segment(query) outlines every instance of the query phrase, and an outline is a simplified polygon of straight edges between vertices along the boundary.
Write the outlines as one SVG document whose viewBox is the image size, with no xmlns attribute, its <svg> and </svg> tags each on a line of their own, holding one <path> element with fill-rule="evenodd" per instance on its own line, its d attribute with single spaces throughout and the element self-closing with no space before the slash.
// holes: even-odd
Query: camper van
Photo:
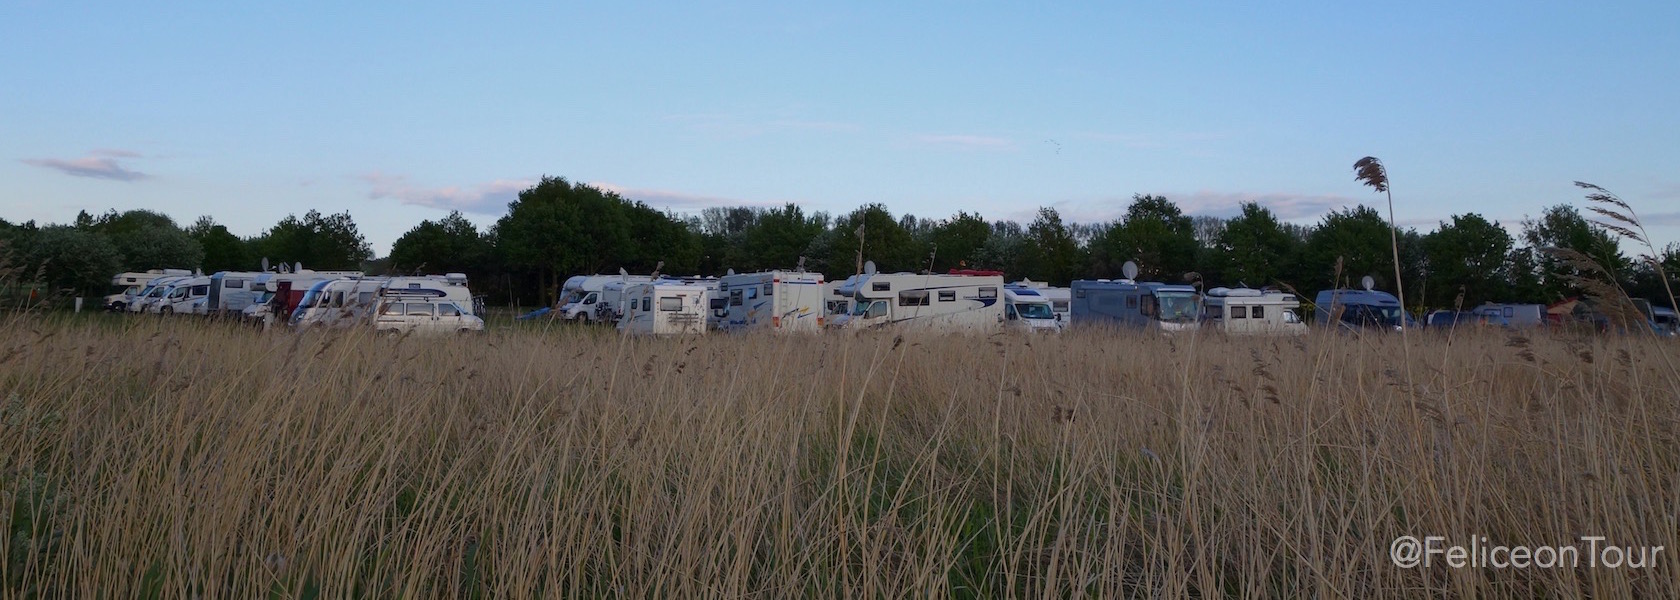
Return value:
<svg viewBox="0 0 1680 600">
<path fill-rule="evenodd" d="M 1270 334 L 1301 335 L 1307 333 L 1307 326 L 1297 313 L 1300 303 L 1296 296 L 1282 291 L 1216 287 L 1207 291 L 1203 300 L 1203 326 L 1230 334 Z"/>
<path fill-rule="evenodd" d="M 311 286 L 292 313 L 288 321 L 291 326 L 302 328 L 318 326 L 333 327 L 348 327 L 360 323 L 370 317 L 377 304 L 379 293 L 389 283 L 389 278 L 379 277 L 356 277 L 320 281 Z"/>
<path fill-rule="evenodd" d="M 362 272 L 339 271 L 315 271 L 304 269 L 297 269 L 287 272 L 266 272 L 254 277 L 249 285 L 254 286 L 257 293 L 252 299 L 253 304 L 242 311 L 242 315 L 263 327 L 286 323 L 303 300 L 303 296 L 318 282 L 347 278 L 358 278 L 363 276 Z"/>
<path fill-rule="evenodd" d="M 1506 304 L 1486 303 L 1470 311 L 1477 315 L 1487 317 L 1496 317 L 1508 326 L 1520 328 L 1525 327 L 1537 327 L 1545 324 L 1545 306 L 1540 304 Z"/>
<path fill-rule="evenodd" d="M 257 286 L 257 279 L 269 274 L 258 272 L 221 271 L 211 275 L 209 293 L 205 305 L 207 314 L 217 316 L 238 315 L 266 291 Z"/>
<path fill-rule="evenodd" d="M 718 328 L 725 331 L 743 331 L 755 329 L 766 329 L 774 331 L 820 331 L 825 321 L 825 308 L 823 295 L 824 283 L 822 273 L 771 271 L 758 273 L 727 275 L 718 281 L 716 300 L 722 300 L 724 315 Z"/>
<path fill-rule="evenodd" d="M 653 276 L 621 274 L 617 275 L 600 275 L 576 276 L 569 278 L 563 283 L 558 317 L 571 322 L 587 323 L 612 320 L 619 311 L 617 295 L 622 293 L 623 284 L 652 282 Z M 610 299 L 604 298 L 603 293 L 608 284 L 617 282 L 621 285 L 615 286 L 615 297 Z"/>
<path fill-rule="evenodd" d="M 169 291 L 174 283 L 189 277 L 189 276 L 167 276 L 156 278 L 129 299 L 123 310 L 131 314 L 145 313 L 147 306 L 157 302 L 163 295 Z"/>
<path fill-rule="evenodd" d="M 206 300 L 209 294 L 210 278 L 203 275 L 176 279 L 161 296 L 145 308 L 148 313 L 168 315 L 177 314 L 201 314 Z"/>
<path fill-rule="evenodd" d="M 183 269 L 153 269 L 145 272 L 130 272 L 120 273 L 112 277 L 112 286 L 119 290 L 115 293 L 104 297 L 103 306 L 108 310 L 119 312 L 126 312 L 129 304 L 151 284 L 159 278 L 170 277 L 191 276 L 194 272 Z"/>
<path fill-rule="evenodd" d="M 1130 279 L 1098 280 L 1077 280 L 1072 282 L 1070 314 L 1071 324 L 1082 329 L 1092 327 L 1119 327 L 1139 328 L 1169 332 L 1195 330 L 1198 326 L 1201 310 L 1201 301 L 1195 288 L 1185 285 L 1172 285 L 1156 282 L 1137 282 Z"/>
<path fill-rule="evenodd" d="M 399 292 L 410 294 L 421 294 L 444 298 L 456 303 L 469 314 L 478 315 L 483 314 L 482 299 L 472 296 L 465 273 L 449 273 L 444 275 L 404 276 L 388 278 L 377 288 L 380 295 L 387 295 Z"/>
<path fill-rule="evenodd" d="M 1030 332 L 1060 333 L 1064 325 L 1060 316 L 1055 313 L 1051 300 L 1035 289 L 1008 283 L 1004 288 L 1005 306 L 1005 324 L 1006 328 Z"/>
<path fill-rule="evenodd" d="M 1672 308 L 1653 306 L 1651 320 L 1655 331 L 1659 336 L 1672 338 L 1680 335 L 1680 319 L 1677 319 L 1677 313 Z"/>
<path fill-rule="evenodd" d="M 482 318 L 469 313 L 467 308 L 454 299 L 430 293 L 426 290 L 412 291 L 406 288 L 385 289 L 377 298 L 373 316 L 369 319 L 376 332 L 395 335 L 402 334 L 427 335 L 482 332 L 485 328 Z"/>
<path fill-rule="evenodd" d="M 837 328 L 871 328 L 886 327 L 922 330 L 985 332 L 997 331 L 1004 320 L 1003 277 L 996 275 L 969 275 L 894 273 L 874 273 L 853 286 L 852 311 L 835 319 L 831 326 Z"/>
<path fill-rule="evenodd" d="M 865 274 L 848 276 L 845 280 L 824 283 L 824 298 L 825 324 L 833 324 L 837 318 L 850 313 L 857 286 L 866 280 L 871 275 Z"/>
<path fill-rule="evenodd" d="M 1319 325 L 1336 325 L 1342 329 L 1349 330 L 1368 329 L 1397 330 L 1416 325 L 1411 317 L 1403 313 L 1398 299 L 1386 292 L 1370 290 L 1335 289 L 1319 291 L 1316 297 L 1315 322 Z"/>
<path fill-rule="evenodd" d="M 630 284 L 622 292 L 624 313 L 616 325 L 620 331 L 634 334 L 667 335 L 704 334 L 706 330 L 708 291 L 704 285 L 692 282 L 662 280 L 654 282 Z"/>
</svg>

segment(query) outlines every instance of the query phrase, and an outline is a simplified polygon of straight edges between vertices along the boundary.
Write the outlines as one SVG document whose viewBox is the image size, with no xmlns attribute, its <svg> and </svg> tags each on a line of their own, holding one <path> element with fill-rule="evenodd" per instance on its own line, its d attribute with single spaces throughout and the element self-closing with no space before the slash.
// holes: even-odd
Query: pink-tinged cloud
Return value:
<svg viewBox="0 0 1680 600">
<path fill-rule="evenodd" d="M 103 157 L 116 158 L 142 158 L 143 155 L 134 151 L 119 149 L 95 149 L 90 151 L 90 155 Z"/>
<path fill-rule="evenodd" d="M 651 207 L 679 212 L 694 211 L 714 207 L 759 207 L 780 206 L 780 204 L 748 201 L 669 190 L 629 187 L 607 182 L 594 182 L 585 184 L 600 190 L 614 193 L 628 200 L 639 201 Z"/>
<path fill-rule="evenodd" d="M 1004 149 L 1012 146 L 1013 142 L 1007 138 L 979 135 L 957 134 L 925 134 L 913 136 L 913 141 L 923 144 L 941 146 L 971 149 Z"/>
<path fill-rule="evenodd" d="M 516 179 L 496 180 L 470 186 L 425 187 L 412 184 L 406 176 L 375 172 L 356 177 L 371 186 L 368 195 L 369 199 L 393 199 L 405 204 L 480 214 L 499 214 L 505 211 L 507 204 L 517 198 L 518 193 L 536 184 L 536 180 Z"/>
<path fill-rule="evenodd" d="M 96 150 L 86 157 L 74 159 L 56 159 L 52 158 L 20 159 L 25 164 L 56 170 L 66 175 L 129 182 L 146 179 L 148 175 L 125 167 L 118 162 L 117 158 L 139 158 L 140 154 L 126 151 Z"/>
</svg>

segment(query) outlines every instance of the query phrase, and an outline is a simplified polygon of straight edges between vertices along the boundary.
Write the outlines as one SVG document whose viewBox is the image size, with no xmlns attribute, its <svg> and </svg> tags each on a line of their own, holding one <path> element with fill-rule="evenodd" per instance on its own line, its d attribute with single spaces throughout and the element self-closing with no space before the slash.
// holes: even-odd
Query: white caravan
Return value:
<svg viewBox="0 0 1680 600">
<path fill-rule="evenodd" d="M 266 292 L 256 284 L 260 278 L 271 274 L 258 272 L 221 271 L 210 276 L 211 281 L 207 300 L 205 304 L 207 314 L 220 316 L 239 315 Z"/>
<path fill-rule="evenodd" d="M 1498 304 L 1489 302 L 1475 308 L 1471 312 L 1476 315 L 1501 318 L 1512 327 L 1537 327 L 1545 324 L 1545 306 L 1540 304 Z"/>
<path fill-rule="evenodd" d="M 918 330 L 989 332 L 997 331 L 1005 319 L 1004 286 L 1003 277 L 995 275 L 968 275 L 896 273 L 891 274 L 875 273 L 854 287 L 852 312 L 836 319 L 832 326 L 838 328 L 898 328 Z"/>
<path fill-rule="evenodd" d="M 389 290 L 379 296 L 371 323 L 376 332 L 391 334 L 413 334 L 426 335 L 480 332 L 484 330 L 484 322 L 455 300 L 422 291 L 411 293 L 407 289 Z"/>
<path fill-rule="evenodd" d="M 726 315 L 718 328 L 727 331 L 742 331 L 765 328 L 775 331 L 820 331 L 825 321 L 823 294 L 824 283 L 822 274 L 807 272 L 771 271 L 758 273 L 729 275 L 720 279 L 717 295 L 725 301 Z"/>
<path fill-rule="evenodd" d="M 1063 327 L 1060 317 L 1054 311 L 1050 299 L 1041 294 L 1039 290 L 1011 284 L 1004 287 L 1005 304 L 1005 323 L 1007 328 L 1030 332 L 1059 333 Z"/>
<path fill-rule="evenodd" d="M 1207 291 L 1203 299 L 1203 325 L 1229 334 L 1269 334 L 1302 335 L 1307 334 L 1307 327 L 1296 312 L 1300 306 L 1299 300 L 1294 294 L 1273 290 L 1258 290 L 1247 288 L 1232 288 L 1216 287 Z"/>
<path fill-rule="evenodd" d="M 624 313 L 617 326 L 620 331 L 636 334 L 671 335 L 702 334 L 706 332 L 709 293 L 704 285 L 692 282 L 670 281 L 632 284 L 623 289 Z"/>
<path fill-rule="evenodd" d="M 609 283 L 645 283 L 653 280 L 653 276 L 621 274 L 617 275 L 602 275 L 574 276 L 566 280 L 562 286 L 558 316 L 563 319 L 573 322 L 586 323 L 611 320 L 610 314 L 617 311 L 617 297 L 611 302 L 605 302 L 601 294 Z M 618 290 L 622 292 L 622 284 Z"/>
<path fill-rule="evenodd" d="M 191 276 L 194 272 L 183 269 L 153 269 L 145 272 L 126 272 L 115 275 L 112 279 L 112 286 L 120 290 L 116 293 L 105 296 L 103 300 L 103 305 L 106 309 L 119 312 L 126 312 L 133 299 L 159 278 L 168 277 Z"/>
</svg>

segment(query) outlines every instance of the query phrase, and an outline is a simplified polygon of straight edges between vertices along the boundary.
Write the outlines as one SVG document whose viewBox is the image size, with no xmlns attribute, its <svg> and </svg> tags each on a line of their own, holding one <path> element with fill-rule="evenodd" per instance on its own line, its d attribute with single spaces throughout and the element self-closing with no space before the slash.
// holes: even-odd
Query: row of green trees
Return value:
<svg viewBox="0 0 1680 600">
<path fill-rule="evenodd" d="M 255 238 L 241 239 L 207 217 L 180 229 L 165 215 L 143 211 L 79 217 L 72 225 L 0 227 L 0 236 L 25 268 L 59 290 L 102 291 L 111 273 L 164 266 L 199 267 L 206 271 L 255 269 L 262 257 L 322 269 L 363 269 L 374 273 L 465 272 L 492 301 L 527 305 L 551 302 L 565 276 L 618 270 L 711 275 L 802 266 L 840 279 L 857 271 L 859 253 L 885 271 L 944 271 L 954 268 L 997 269 L 1010 275 L 1064 285 L 1075 278 L 1117 278 L 1126 260 L 1138 262 L 1143 280 L 1182 281 L 1193 272 L 1209 285 L 1288 286 L 1307 294 L 1372 275 L 1383 289 L 1393 289 L 1389 223 L 1374 209 L 1362 206 L 1333 211 L 1310 227 L 1283 222 L 1266 207 L 1249 202 L 1231 219 L 1186 215 L 1173 201 L 1158 195 L 1135 195 L 1122 217 L 1105 224 L 1066 223 L 1054 208 L 1040 208 L 1032 222 L 992 221 L 963 210 L 941 220 L 893 214 L 882 204 L 866 204 L 842 216 L 805 212 L 800 206 L 711 208 L 684 218 L 608 192 L 558 178 L 545 178 L 520 194 L 494 226 L 484 231 L 457 213 L 418 224 L 395 243 L 389 256 L 375 261 L 349 214 L 290 216 Z M 1546 302 L 1576 295 L 1567 265 L 1557 263 L 1541 248 L 1570 247 L 1598 261 L 1635 296 L 1662 298 L 1662 284 L 1651 263 L 1631 260 L 1620 251 L 1617 236 L 1562 204 L 1522 223 L 1519 237 L 1476 213 L 1454 215 L 1426 234 L 1409 228 L 1399 233 L 1399 249 L 1409 305 L 1440 307 L 1493 301 Z M 1680 248 L 1670 245 L 1660 258 L 1670 274 L 1680 272 Z"/>
</svg>

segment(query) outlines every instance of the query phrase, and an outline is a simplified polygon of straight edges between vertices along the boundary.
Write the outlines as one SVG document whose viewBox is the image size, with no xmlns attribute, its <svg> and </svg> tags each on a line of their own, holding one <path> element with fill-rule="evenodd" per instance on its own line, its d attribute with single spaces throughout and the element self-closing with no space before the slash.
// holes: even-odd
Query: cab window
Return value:
<svg viewBox="0 0 1680 600">
<path fill-rule="evenodd" d="M 439 316 L 448 317 L 458 317 L 460 313 L 459 308 L 453 304 L 442 304 L 438 306 L 438 312 Z"/>
</svg>

